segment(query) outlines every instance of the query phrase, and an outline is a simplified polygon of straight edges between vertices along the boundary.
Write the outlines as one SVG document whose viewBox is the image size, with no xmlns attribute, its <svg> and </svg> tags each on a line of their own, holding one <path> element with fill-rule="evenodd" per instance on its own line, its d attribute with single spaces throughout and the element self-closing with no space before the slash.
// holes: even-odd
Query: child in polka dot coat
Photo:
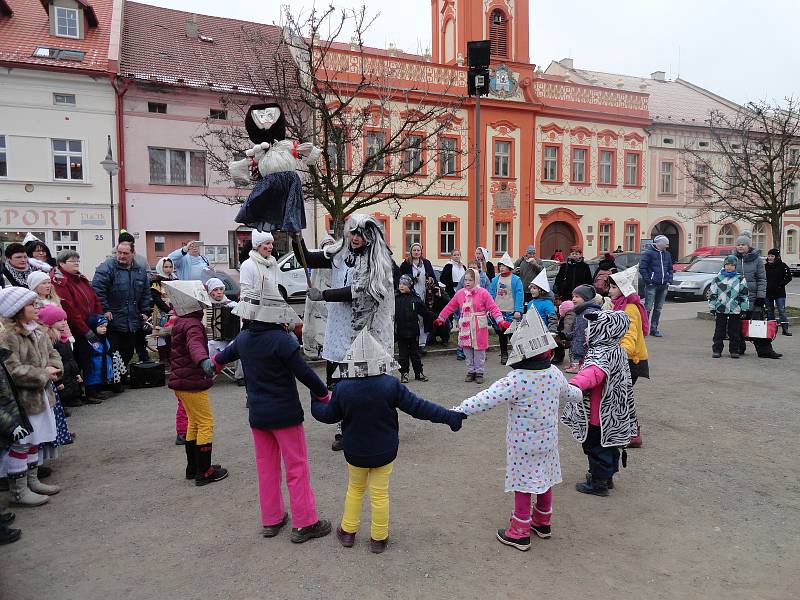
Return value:
<svg viewBox="0 0 800 600">
<path fill-rule="evenodd" d="M 497 531 L 497 541 L 524 551 L 529 550 L 531 542 L 531 530 L 542 539 L 551 537 L 552 487 L 562 481 L 558 448 L 558 409 L 560 400 L 575 401 L 580 399 L 581 393 L 568 383 L 561 371 L 550 363 L 551 351 L 557 345 L 536 311 L 529 311 L 516 327 L 510 342 L 511 350 L 508 363 L 512 370 L 509 374 L 496 382 L 488 389 L 464 401 L 453 409 L 469 415 L 481 413 L 502 404 L 508 404 L 506 436 L 507 458 L 506 462 L 505 491 L 515 493 L 515 505 L 508 527 Z M 531 508 L 532 496 L 536 496 L 532 514 Z"/>
</svg>

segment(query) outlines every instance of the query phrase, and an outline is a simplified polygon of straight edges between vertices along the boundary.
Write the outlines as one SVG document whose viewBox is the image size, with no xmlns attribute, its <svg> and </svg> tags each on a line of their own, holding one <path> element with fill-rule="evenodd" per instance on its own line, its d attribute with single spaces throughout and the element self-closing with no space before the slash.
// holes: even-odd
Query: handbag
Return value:
<svg viewBox="0 0 800 600">
<path fill-rule="evenodd" d="M 778 326 L 776 320 L 768 320 L 762 310 L 762 319 L 742 319 L 742 336 L 747 339 L 775 340 L 777 334 Z"/>
<path fill-rule="evenodd" d="M 144 361 L 146 362 L 135 363 L 130 365 L 130 376 L 129 374 L 130 387 L 136 389 L 140 388 L 161 387 L 165 385 L 165 365 L 152 361 Z"/>
</svg>

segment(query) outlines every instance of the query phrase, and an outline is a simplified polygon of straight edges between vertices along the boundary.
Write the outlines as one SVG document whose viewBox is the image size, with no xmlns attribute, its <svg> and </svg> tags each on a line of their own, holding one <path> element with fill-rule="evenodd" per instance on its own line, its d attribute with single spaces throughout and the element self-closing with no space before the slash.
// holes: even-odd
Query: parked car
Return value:
<svg viewBox="0 0 800 600">
<path fill-rule="evenodd" d="M 613 255 L 617 266 L 619 270 L 623 270 L 638 264 L 641 259 L 641 252 L 625 252 Z M 600 255 L 587 261 L 593 277 L 598 269 L 599 262 L 604 259 L 604 255 Z"/>
<path fill-rule="evenodd" d="M 293 252 L 290 252 L 277 259 L 279 269 L 278 286 L 281 295 L 286 299 L 300 297 L 304 297 L 308 288 L 306 276 L 303 267 Z"/>
<path fill-rule="evenodd" d="M 681 258 L 677 261 L 673 263 L 673 269 L 677 272 L 685 270 L 691 263 L 700 258 L 715 256 L 722 256 L 724 257 L 734 253 L 736 249 L 735 246 L 705 246 L 697 249 L 689 255 Z"/>
<path fill-rule="evenodd" d="M 668 295 L 675 297 L 698 299 L 708 299 L 711 283 L 723 267 L 724 258 L 720 256 L 699 258 L 682 271 L 674 273 L 672 282 L 668 288 Z"/>
</svg>

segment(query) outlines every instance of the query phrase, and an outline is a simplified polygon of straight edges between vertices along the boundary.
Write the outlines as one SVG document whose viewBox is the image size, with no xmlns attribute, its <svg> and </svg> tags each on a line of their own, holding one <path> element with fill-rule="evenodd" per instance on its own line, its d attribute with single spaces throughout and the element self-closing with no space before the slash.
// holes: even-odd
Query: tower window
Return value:
<svg viewBox="0 0 800 600">
<path fill-rule="evenodd" d="M 491 13 L 490 22 L 490 31 L 491 53 L 493 57 L 504 58 L 509 58 L 508 47 L 508 21 L 505 15 L 501 10 L 497 9 Z"/>
</svg>

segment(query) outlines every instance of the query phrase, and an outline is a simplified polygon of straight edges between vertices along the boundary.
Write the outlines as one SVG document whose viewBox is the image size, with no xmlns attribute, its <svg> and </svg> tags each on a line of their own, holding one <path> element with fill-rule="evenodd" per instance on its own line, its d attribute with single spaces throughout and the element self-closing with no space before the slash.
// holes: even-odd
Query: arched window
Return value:
<svg viewBox="0 0 800 600">
<path fill-rule="evenodd" d="M 501 58 L 509 58 L 508 47 L 508 21 L 503 11 L 496 9 L 491 13 L 490 20 L 490 31 L 491 53 L 492 57 Z"/>
<path fill-rule="evenodd" d="M 724 224 L 720 229 L 718 235 L 718 245 L 725 246 L 730 246 L 734 245 L 735 240 L 737 233 L 733 225 L 729 224 Z"/>
<path fill-rule="evenodd" d="M 767 249 L 767 231 L 766 224 L 762 223 L 759 223 L 754 226 L 752 233 L 752 237 L 753 247 L 760 250 L 765 253 Z"/>
</svg>

